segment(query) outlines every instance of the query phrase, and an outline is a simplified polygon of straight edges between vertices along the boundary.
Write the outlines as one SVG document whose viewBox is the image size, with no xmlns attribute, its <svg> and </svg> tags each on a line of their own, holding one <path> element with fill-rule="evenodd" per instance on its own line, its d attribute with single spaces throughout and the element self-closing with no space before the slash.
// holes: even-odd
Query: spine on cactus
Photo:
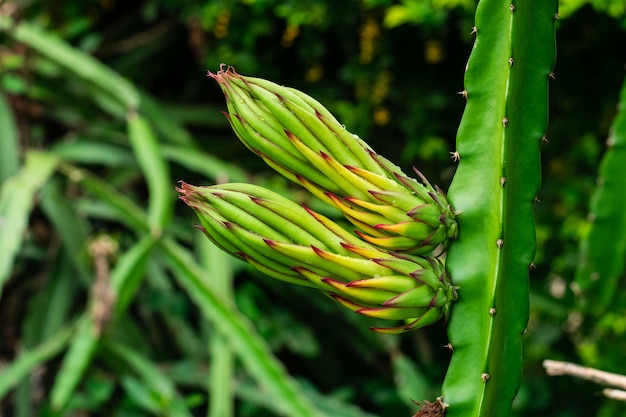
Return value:
<svg viewBox="0 0 626 417">
<path fill-rule="evenodd" d="M 623 206 L 623 198 L 626 187 L 626 177 L 623 172 L 626 161 L 626 80 L 621 91 L 617 114 L 611 127 L 607 143 L 608 149 L 601 163 L 597 187 L 590 203 L 589 228 L 581 241 L 580 260 L 575 279 L 581 290 L 580 298 L 583 309 L 596 315 L 602 314 L 610 305 L 614 297 L 619 280 L 623 276 L 626 252 L 626 211 Z"/>
<path fill-rule="evenodd" d="M 554 28 L 557 10 L 557 0 L 526 1 L 494 0 L 481 0 L 477 8 L 474 29 L 476 40 L 466 68 L 463 96 L 468 100 L 458 132 L 455 156 L 460 162 L 447 196 L 458 214 L 459 238 L 451 244 L 446 264 L 455 284 L 459 286 L 459 300 L 455 304 L 450 317 L 448 332 L 452 356 L 442 391 L 448 417 L 509 416 L 521 379 L 521 344 L 528 318 L 528 278 L 536 246 L 533 209 L 540 182 L 539 147 L 547 127 L 548 95 L 547 88 L 555 60 Z"/>
</svg>

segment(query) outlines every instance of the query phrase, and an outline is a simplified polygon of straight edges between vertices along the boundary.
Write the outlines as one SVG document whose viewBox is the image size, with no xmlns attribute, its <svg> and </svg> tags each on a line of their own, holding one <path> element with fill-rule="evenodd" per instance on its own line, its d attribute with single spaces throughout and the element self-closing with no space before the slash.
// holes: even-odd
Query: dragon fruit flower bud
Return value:
<svg viewBox="0 0 626 417">
<path fill-rule="evenodd" d="M 384 250 L 361 239 L 326 217 L 262 187 L 249 184 L 222 184 L 218 186 L 198 187 L 181 182 L 179 189 L 180 198 L 195 211 L 202 225 L 201 230 L 221 249 L 247 262 L 260 271 L 276 279 L 321 290 L 352 310 L 367 316 L 404 321 L 403 325 L 373 330 L 388 333 L 398 333 L 431 324 L 448 315 L 451 303 L 457 298 L 456 290 L 439 260 Z"/>
<path fill-rule="evenodd" d="M 357 136 L 350 133 L 321 104 L 300 91 L 257 78 L 242 76 L 229 67 L 223 66 L 217 73 L 208 73 L 218 83 L 225 94 L 228 110 L 225 114 L 239 139 L 250 149 L 266 161 L 268 165 L 289 179 L 302 185 L 319 198 L 341 210 L 348 220 L 358 227 L 360 236 L 365 240 L 383 249 L 415 254 L 428 254 L 458 235 L 454 213 L 442 191 L 432 185 L 416 170 L 421 182 L 409 177 L 398 167 L 377 153 Z"/>
</svg>

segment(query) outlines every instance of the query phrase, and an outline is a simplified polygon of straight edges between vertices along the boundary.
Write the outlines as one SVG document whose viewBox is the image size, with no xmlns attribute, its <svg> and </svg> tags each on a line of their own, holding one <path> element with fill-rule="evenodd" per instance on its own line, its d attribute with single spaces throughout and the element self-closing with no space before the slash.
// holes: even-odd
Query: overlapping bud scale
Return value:
<svg viewBox="0 0 626 417">
<path fill-rule="evenodd" d="M 428 325 L 448 315 L 451 303 L 458 296 L 440 260 L 386 250 L 359 238 L 326 217 L 262 187 L 249 184 L 223 184 L 218 186 L 198 187 L 181 182 L 179 190 L 182 200 L 195 210 L 202 224 L 201 228 L 209 238 L 224 250 L 248 262 L 265 274 L 281 280 L 322 290 L 347 307 L 363 315 L 392 320 L 403 320 L 404 324 L 394 327 L 373 329 L 380 332 L 397 333 Z"/>
<path fill-rule="evenodd" d="M 321 104 L 300 91 L 257 78 L 240 76 L 231 67 L 224 67 L 218 72 L 208 74 L 216 80 L 226 96 L 228 111 L 226 115 L 234 131 L 246 146 L 264 159 L 271 167 L 288 178 L 302 185 L 319 198 L 336 207 L 359 229 L 358 233 L 361 238 L 381 248 L 413 254 L 429 254 L 441 245 L 456 237 L 457 228 L 453 212 L 441 190 L 433 186 L 416 170 L 421 182 L 407 176 L 395 165 L 374 151 L 361 139 L 347 131 Z"/>
</svg>

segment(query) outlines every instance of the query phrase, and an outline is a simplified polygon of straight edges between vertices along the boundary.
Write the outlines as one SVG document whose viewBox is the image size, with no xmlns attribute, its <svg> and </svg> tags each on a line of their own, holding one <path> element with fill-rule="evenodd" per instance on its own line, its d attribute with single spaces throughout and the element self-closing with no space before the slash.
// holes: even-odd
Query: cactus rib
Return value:
<svg viewBox="0 0 626 417">
<path fill-rule="evenodd" d="M 466 69 L 464 94 L 468 101 L 457 135 L 457 154 L 460 162 L 449 191 L 450 202 L 458 212 L 458 240 L 451 244 L 446 264 L 454 281 L 460 288 L 460 296 L 451 313 L 448 332 L 453 354 L 443 387 L 444 402 L 450 405 L 446 412 L 447 417 L 508 417 L 521 380 L 521 340 L 528 318 L 528 276 L 535 249 L 533 206 L 540 180 L 539 145 L 547 126 L 547 85 L 555 60 L 554 24 L 557 8 L 557 0 L 526 1 L 481 0 L 477 6 L 475 25 L 476 40 Z"/>
<path fill-rule="evenodd" d="M 626 212 L 623 206 L 623 194 L 626 187 L 626 177 L 622 169 L 626 163 L 626 79 L 621 90 L 617 114 L 609 132 L 608 149 L 601 162 L 598 183 L 590 204 L 589 229 L 581 241 L 580 250 L 581 257 L 575 278 L 581 290 L 580 299 L 583 309 L 599 316 L 609 307 L 614 298 L 619 280 L 623 275 L 626 251 Z"/>
</svg>

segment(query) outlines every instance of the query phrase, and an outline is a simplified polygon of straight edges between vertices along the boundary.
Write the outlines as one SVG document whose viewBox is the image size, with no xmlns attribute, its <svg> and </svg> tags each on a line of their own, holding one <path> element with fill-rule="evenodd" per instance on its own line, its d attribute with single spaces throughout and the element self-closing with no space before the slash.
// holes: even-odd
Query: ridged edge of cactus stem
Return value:
<svg viewBox="0 0 626 417">
<path fill-rule="evenodd" d="M 600 315 L 609 307 L 615 296 L 617 285 L 624 272 L 626 249 L 626 212 L 623 198 L 626 187 L 626 175 L 624 175 L 624 167 L 626 163 L 626 79 L 621 90 L 618 111 L 610 130 L 607 144 L 608 148 L 601 162 L 597 186 L 591 199 L 589 219 L 590 226 L 580 245 L 580 260 L 575 279 L 581 290 L 579 299 L 584 310 Z"/>
<path fill-rule="evenodd" d="M 446 265 L 459 291 L 459 299 L 452 309 L 448 330 L 452 358 L 443 386 L 444 402 L 448 404 L 446 417 L 476 417 L 509 416 L 521 381 L 521 344 L 528 318 L 528 277 L 536 247 L 533 208 L 540 181 L 539 146 L 547 128 L 548 84 L 555 60 L 554 23 L 557 11 L 557 0 L 525 1 L 481 0 L 477 6 L 475 25 L 476 40 L 465 72 L 465 88 L 462 94 L 468 101 L 457 135 L 457 148 L 454 154 L 460 162 L 449 191 L 450 202 L 458 213 L 459 239 L 451 243 Z"/>
</svg>

